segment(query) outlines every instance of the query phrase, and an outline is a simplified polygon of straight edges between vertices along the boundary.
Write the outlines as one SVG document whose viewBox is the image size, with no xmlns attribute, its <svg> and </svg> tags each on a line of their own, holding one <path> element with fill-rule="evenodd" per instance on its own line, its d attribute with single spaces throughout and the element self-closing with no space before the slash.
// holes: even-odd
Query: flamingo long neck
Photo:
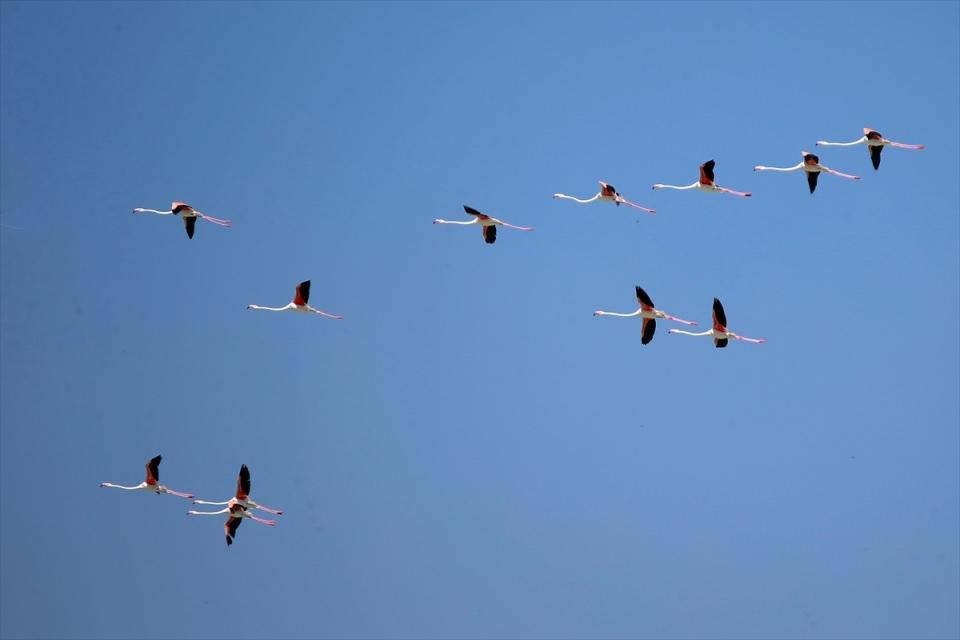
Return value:
<svg viewBox="0 0 960 640">
<path fill-rule="evenodd" d="M 865 143 L 868 140 L 866 136 L 863 136 L 857 140 L 850 142 L 841 143 L 837 142 L 817 141 L 816 144 L 818 146 L 852 146 Z"/>
<path fill-rule="evenodd" d="M 109 483 L 101 483 L 100 487 L 114 488 L 126 490 L 137 490 L 142 489 L 145 485 L 130 486 L 126 486 Z"/>
<path fill-rule="evenodd" d="M 292 307 L 292 303 L 282 307 L 278 308 L 268 307 L 256 305 L 248 305 L 248 309 L 258 310 L 277 311 L 284 311 L 288 310 Z"/>
<path fill-rule="evenodd" d="M 581 204 L 586 204 L 591 203 L 599 199 L 602 195 L 600 192 L 591 198 L 587 199 L 582 199 L 575 197 L 563 194 L 557 193 L 552 197 L 559 199 L 566 199 L 574 201 Z"/>
<path fill-rule="evenodd" d="M 635 317 L 640 315 L 644 311 L 641 309 L 639 309 L 634 312 L 630 313 L 622 313 L 603 311 L 599 311 L 595 312 L 595 315 L 600 316 L 628 317 Z"/>
<path fill-rule="evenodd" d="M 792 167 L 786 168 L 775 167 L 759 166 L 754 167 L 755 170 L 766 171 L 786 172 L 790 172 L 798 170 L 804 167 L 804 163 L 802 162 Z"/>
<path fill-rule="evenodd" d="M 445 224 L 453 224 L 466 225 L 477 224 L 481 221 L 477 218 L 467 221 L 451 221 L 440 219 L 434 220 L 434 223 Z"/>
<path fill-rule="evenodd" d="M 230 510 L 229 508 L 225 508 L 225 509 L 213 512 L 207 512 L 190 510 L 186 513 L 189 515 L 219 515 L 224 514 L 229 512 Z"/>
<path fill-rule="evenodd" d="M 220 506 L 221 505 L 228 505 L 230 501 L 219 502 L 203 501 L 205 500 L 196 499 L 192 502 L 195 504 L 212 505 Z"/>
<path fill-rule="evenodd" d="M 695 188 L 701 185 L 698 181 L 694 183 L 686 186 L 682 186 L 663 184 L 657 184 L 653 185 L 654 189 L 660 188 L 680 190 L 686 190 Z"/>
<path fill-rule="evenodd" d="M 173 211 L 171 210 L 166 211 L 162 211 L 144 208 L 135 208 L 133 213 L 153 213 L 163 215 L 173 215 Z"/>
<path fill-rule="evenodd" d="M 675 329 L 670 329 L 668 333 L 672 333 L 693 336 L 707 336 L 712 335 L 713 331 L 709 330 L 702 332 L 691 332 L 683 330 Z"/>
</svg>

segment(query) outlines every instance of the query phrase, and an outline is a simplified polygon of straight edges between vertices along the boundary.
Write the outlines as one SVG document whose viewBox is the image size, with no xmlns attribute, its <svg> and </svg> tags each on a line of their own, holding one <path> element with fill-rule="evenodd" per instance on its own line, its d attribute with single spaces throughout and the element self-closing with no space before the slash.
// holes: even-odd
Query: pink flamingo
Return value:
<svg viewBox="0 0 960 640">
<path fill-rule="evenodd" d="M 189 515 L 214 515 L 229 514 L 224 526 L 226 537 L 226 543 L 229 547 L 232 543 L 242 519 L 248 518 L 265 525 L 274 526 L 278 523 L 274 520 L 269 520 L 257 517 L 251 514 L 246 507 L 238 503 L 234 503 L 221 510 L 213 512 L 204 512 L 191 510 L 186 513 Z"/>
<path fill-rule="evenodd" d="M 197 218 L 201 218 L 215 224 L 225 227 L 230 227 L 233 223 L 229 220 L 216 218 L 199 212 L 189 205 L 181 202 L 173 202 L 170 211 L 163 211 L 141 208 L 134 208 L 132 213 L 154 213 L 160 215 L 180 215 L 183 220 L 188 238 L 192 239 Z"/>
<path fill-rule="evenodd" d="M 305 313 L 314 313 L 332 319 L 343 319 L 342 316 L 332 314 L 319 310 L 308 305 L 311 281 L 307 280 L 298 284 L 295 291 L 295 295 L 292 301 L 283 307 L 274 308 L 261 306 L 252 304 L 248 305 L 247 309 L 257 310 L 278 311 L 289 311 Z"/>
<path fill-rule="evenodd" d="M 196 499 L 192 502 L 195 504 L 214 505 L 231 505 L 238 504 L 248 509 L 258 509 L 276 515 L 283 515 L 282 511 L 269 508 L 258 504 L 249 498 L 251 488 L 250 473 L 246 465 L 241 465 L 237 481 L 235 496 L 227 501 L 221 502 L 213 502 Z"/>
<path fill-rule="evenodd" d="M 727 322 L 723 307 L 719 299 L 714 298 L 713 305 L 713 329 L 704 332 L 694 333 L 676 329 L 670 329 L 668 333 L 672 333 L 694 336 L 711 336 L 713 337 L 716 348 L 723 348 L 727 346 L 729 339 L 738 340 L 754 343 L 763 343 L 767 340 L 760 338 L 750 338 L 738 335 L 725 329 Z"/>
<path fill-rule="evenodd" d="M 654 215 L 655 210 L 641 206 L 627 200 L 620 195 L 613 186 L 603 181 L 599 181 L 600 191 L 594 197 L 587 199 L 581 199 L 571 196 L 559 193 L 552 194 L 554 199 L 565 199 L 572 200 L 581 204 L 587 204 L 595 201 L 612 202 L 619 206 L 621 203 Z"/>
<path fill-rule="evenodd" d="M 123 486 L 105 482 L 100 484 L 100 487 L 123 489 L 124 490 L 141 490 L 151 492 L 157 494 L 168 494 L 183 498 L 192 499 L 194 495 L 171 490 L 164 486 L 159 484 L 159 465 L 162 459 L 162 455 L 158 455 L 148 461 L 145 466 L 146 472 L 145 481 L 139 485 L 133 486 Z"/>
<path fill-rule="evenodd" d="M 839 172 L 819 163 L 819 157 L 805 151 L 801 151 L 803 159 L 799 164 L 792 167 L 784 168 L 760 166 L 760 165 L 754 167 L 754 171 L 766 171 L 789 172 L 800 170 L 802 169 L 806 174 L 809 190 L 811 194 L 816 190 L 819 173 L 824 172 L 844 178 L 855 180 L 859 180 L 860 177 Z"/>
<path fill-rule="evenodd" d="M 533 227 L 523 227 L 510 224 L 482 213 L 468 206 L 464 205 L 464 210 L 475 218 L 468 221 L 449 221 L 441 219 L 434 219 L 433 224 L 446 224 L 467 225 L 480 224 L 485 243 L 492 244 L 496 241 L 496 226 L 502 226 L 523 231 L 533 231 Z"/>
<path fill-rule="evenodd" d="M 685 320 L 669 315 L 662 311 L 655 309 L 653 301 L 649 296 L 640 286 L 635 286 L 636 295 L 640 308 L 632 313 L 619 313 L 597 310 L 592 315 L 597 316 L 634 317 L 638 316 L 642 318 L 641 335 L 641 344 L 645 345 L 652 341 L 656 328 L 656 318 L 670 320 L 692 326 L 697 324 L 696 322 Z"/>
<path fill-rule="evenodd" d="M 880 165 L 882 149 L 886 146 L 916 150 L 921 150 L 925 148 L 924 145 L 907 144 L 895 142 L 884 138 L 880 133 L 875 130 L 868 128 L 863 128 L 864 135 L 857 140 L 845 143 L 841 143 L 822 141 L 817 141 L 815 145 L 822 146 L 852 146 L 862 144 L 866 144 L 874 169 L 878 170 Z"/>
<path fill-rule="evenodd" d="M 653 189 L 665 189 L 686 190 L 695 188 L 704 192 L 723 193 L 743 197 L 750 197 L 752 193 L 735 191 L 715 184 L 714 171 L 715 161 L 711 160 L 700 165 L 700 177 L 698 181 L 692 184 L 685 186 L 670 185 L 657 183 L 652 186 Z"/>
</svg>

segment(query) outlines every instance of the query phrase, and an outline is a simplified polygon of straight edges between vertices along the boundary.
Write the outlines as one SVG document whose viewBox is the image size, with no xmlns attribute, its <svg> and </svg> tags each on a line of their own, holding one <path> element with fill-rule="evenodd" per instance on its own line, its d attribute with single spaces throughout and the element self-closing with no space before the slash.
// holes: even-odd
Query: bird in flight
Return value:
<svg viewBox="0 0 960 640">
<path fill-rule="evenodd" d="M 593 313 L 594 316 L 633 317 L 642 317 L 641 334 L 641 344 L 645 345 L 652 341 L 656 328 L 656 319 L 670 320 L 687 325 L 696 325 L 696 322 L 685 320 L 669 315 L 662 311 L 655 308 L 653 301 L 640 285 L 635 287 L 637 300 L 640 307 L 633 313 L 620 313 L 598 310 Z"/>
<path fill-rule="evenodd" d="M 191 510 L 186 513 L 189 515 L 204 515 L 211 516 L 225 514 L 229 514 L 224 526 L 226 543 L 229 547 L 233 542 L 240 524 L 245 517 L 265 525 L 274 526 L 278 523 L 274 520 L 260 518 L 251 514 L 247 508 L 238 503 L 234 503 L 221 510 L 213 512 L 204 512 Z"/>
<path fill-rule="evenodd" d="M 723 193 L 743 197 L 750 197 L 752 193 L 732 190 L 715 184 L 714 170 L 715 164 L 715 160 L 710 160 L 700 165 L 700 177 L 698 181 L 686 186 L 680 186 L 657 183 L 652 186 L 653 189 L 669 189 L 682 190 L 697 189 L 704 192 Z"/>
<path fill-rule="evenodd" d="M 644 207 L 627 200 L 617 192 L 614 186 L 599 180 L 600 190 L 594 197 L 587 199 L 582 199 L 564 194 L 560 193 L 553 194 L 553 199 L 567 199 L 582 204 L 588 204 L 596 201 L 607 202 L 613 202 L 618 206 L 622 204 L 644 211 L 651 214 L 655 213 L 654 209 Z"/>
<path fill-rule="evenodd" d="M 297 285 L 294 298 L 291 302 L 284 306 L 275 308 L 271 307 L 267 307 L 251 304 L 247 306 L 247 309 L 273 311 L 289 311 L 305 313 L 314 313 L 332 319 L 342 319 L 342 316 L 331 314 L 312 307 L 308 303 L 310 295 L 311 280 L 306 280 Z"/>
<path fill-rule="evenodd" d="M 146 462 L 145 466 L 146 472 L 145 481 L 135 486 L 125 486 L 104 482 L 100 484 L 100 487 L 121 489 L 126 490 L 139 490 L 151 492 L 157 494 L 168 494 L 189 499 L 195 498 L 192 494 L 184 493 L 172 490 L 164 486 L 159 484 L 159 465 L 163 457 L 159 454 Z"/>
<path fill-rule="evenodd" d="M 523 231 L 533 231 L 533 227 L 526 227 L 513 225 L 502 221 L 498 219 L 482 213 L 471 207 L 464 205 L 464 210 L 474 218 L 467 221 L 449 221 L 437 218 L 433 220 L 434 224 L 476 225 L 480 225 L 485 243 L 492 244 L 496 241 L 497 233 L 496 226 L 502 226 Z"/>
<path fill-rule="evenodd" d="M 227 505 L 238 504 L 248 509 L 258 509 L 276 515 L 282 515 L 283 511 L 261 506 L 248 497 L 251 491 L 250 472 L 245 464 L 241 466 L 238 476 L 235 495 L 227 501 L 221 502 L 213 502 L 196 499 L 192 502 L 195 504 L 212 505 Z"/>
<path fill-rule="evenodd" d="M 760 338 L 751 338 L 739 335 L 729 331 L 726 329 L 727 321 L 723 307 L 719 299 L 714 298 L 713 305 L 713 328 L 707 331 L 696 333 L 675 329 L 671 329 L 667 332 L 673 334 L 673 333 L 694 336 L 713 336 L 715 348 L 723 348 L 727 346 L 730 339 L 736 340 L 740 340 L 753 343 L 763 343 L 767 340 Z"/>
<path fill-rule="evenodd" d="M 881 161 L 881 152 L 885 146 L 916 150 L 923 150 L 925 145 L 907 144 L 892 141 L 885 138 L 878 131 L 868 128 L 863 128 L 863 136 L 855 141 L 843 143 L 822 141 L 817 141 L 816 146 L 853 146 L 861 144 L 867 145 L 873 167 L 878 171 Z"/>
<path fill-rule="evenodd" d="M 160 215 L 179 215 L 183 220 L 188 238 L 192 239 L 194 232 L 196 222 L 198 218 L 203 219 L 214 224 L 225 227 L 230 227 L 233 223 L 229 220 L 216 218 L 202 213 L 189 205 L 181 202 L 173 202 L 169 211 L 163 211 L 141 208 L 134 208 L 132 213 L 152 213 Z"/>
<path fill-rule="evenodd" d="M 754 171 L 764 171 L 787 172 L 802 170 L 805 172 L 810 193 L 814 193 L 820 173 L 823 172 L 845 178 L 859 181 L 860 177 L 843 173 L 829 168 L 819 163 L 819 157 L 806 151 L 802 151 L 802 161 L 798 164 L 792 167 L 783 168 L 762 166 L 760 165 L 754 167 Z"/>
</svg>

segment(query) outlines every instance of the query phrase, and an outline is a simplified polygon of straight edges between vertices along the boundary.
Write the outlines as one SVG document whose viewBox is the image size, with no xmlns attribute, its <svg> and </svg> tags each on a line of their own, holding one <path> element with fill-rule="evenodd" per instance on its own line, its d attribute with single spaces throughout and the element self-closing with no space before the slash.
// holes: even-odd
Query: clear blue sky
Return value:
<svg viewBox="0 0 960 640">
<path fill-rule="evenodd" d="M 705 638 L 940 639 L 960 636 L 960 343 L 958 3 L 250 4 L 4 2 L 0 4 L 0 247 L 2 390 L 0 397 L 0 634 L 5 638 Z M 187 500 L 98 489 L 99 481 L 135 483 L 158 452 L 164 484 L 215 500 L 230 495 L 241 462 L 252 468 L 254 499 L 288 510 L 275 529 L 245 522 L 233 548 L 224 545 L 220 519 L 190 520 Z M 709 340 L 667 335 L 668 323 L 642 348 L 636 320 L 591 317 L 594 309 L 633 311 L 637 283 L 670 313 L 707 323 L 713 296 L 723 299 L 732 330 L 770 340 L 715 350 Z M 857 183 L 824 175 L 812 197 L 801 174 L 754 174 L 753 164 L 790 166 L 819 139 L 853 140 L 865 125 L 926 151 L 887 149 L 876 173 L 864 148 L 820 150 L 825 165 L 864 177 Z M 502 231 L 495 246 L 484 245 L 478 230 L 430 225 L 432 218 L 464 219 L 463 203 L 536 231 Z M 200 222 L 190 242 L 177 219 L 131 215 L 132 207 L 166 208 L 175 199 L 236 223 L 230 231 Z M 346 320 L 247 312 L 245 304 L 286 304 L 297 281 L 313 279 L 312 302 Z M 649 190 L 653 182 L 688 184 L 712 157 L 720 184 L 754 192 L 753 199 Z M 658 214 L 551 200 L 552 192 L 592 195 L 600 178 Z"/>
</svg>

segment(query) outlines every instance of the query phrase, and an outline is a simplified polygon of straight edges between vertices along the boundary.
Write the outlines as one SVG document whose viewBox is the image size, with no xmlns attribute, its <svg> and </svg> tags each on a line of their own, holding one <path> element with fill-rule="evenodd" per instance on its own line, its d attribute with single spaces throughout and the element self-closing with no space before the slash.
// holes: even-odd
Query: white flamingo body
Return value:
<svg viewBox="0 0 960 640">
<path fill-rule="evenodd" d="M 230 220 L 217 218 L 205 214 L 182 202 L 172 202 L 170 211 L 163 211 L 141 208 L 134 208 L 132 213 L 151 213 L 159 215 L 179 215 L 183 220 L 188 238 L 192 239 L 196 221 L 199 218 L 220 226 L 229 227 L 233 224 Z"/>
<path fill-rule="evenodd" d="M 653 185 L 652 189 L 662 189 L 689 190 L 696 189 L 702 192 L 709 193 L 724 193 L 741 197 L 751 197 L 751 193 L 737 191 L 717 185 L 714 179 L 714 173 L 715 161 L 711 160 L 704 163 L 700 166 L 700 176 L 699 180 L 689 185 L 683 186 L 671 185 L 659 183 Z"/>
<path fill-rule="evenodd" d="M 134 486 L 127 486 L 104 482 L 100 484 L 100 487 L 107 488 L 113 488 L 131 491 L 144 491 L 156 494 L 168 494 L 184 498 L 191 499 L 195 497 L 191 494 L 185 493 L 172 490 L 165 486 L 159 484 L 159 465 L 162 459 L 162 455 L 158 455 L 146 462 L 146 477 L 144 482 Z"/>
<path fill-rule="evenodd" d="M 236 494 L 227 501 L 219 502 L 214 502 L 196 499 L 192 502 L 195 504 L 212 505 L 223 505 L 230 506 L 238 504 L 248 509 L 256 509 L 276 515 L 282 515 L 283 511 L 263 506 L 256 503 L 249 496 L 251 490 L 250 475 L 249 470 L 245 464 L 241 466 L 237 481 Z"/>
<path fill-rule="evenodd" d="M 611 202 L 618 206 L 622 204 L 644 211 L 651 214 L 655 213 L 654 209 L 647 208 L 627 200 L 617 192 L 617 190 L 611 185 L 599 180 L 600 190 L 594 197 L 587 199 L 582 199 L 564 194 L 560 193 L 553 194 L 553 199 L 565 199 L 573 201 L 580 204 L 588 204 L 599 201 L 604 202 Z"/>
<path fill-rule="evenodd" d="M 533 231 L 533 227 L 525 227 L 510 224 L 488 215 L 480 212 L 468 206 L 464 205 L 464 210 L 474 218 L 466 221 L 449 221 L 441 219 L 434 219 L 433 224 L 475 225 L 480 225 L 482 232 L 485 243 L 492 244 L 496 241 L 496 227 L 501 226 L 522 231 Z"/>
<path fill-rule="evenodd" d="M 805 172 L 807 178 L 809 190 L 811 194 L 816 190 L 819 174 L 822 172 L 831 174 L 840 177 L 853 180 L 860 180 L 859 176 L 852 175 L 840 172 L 823 165 L 819 161 L 819 157 L 803 150 L 801 153 L 803 159 L 800 163 L 792 167 L 769 167 L 760 165 L 754 166 L 754 171 L 791 172 L 801 170 Z"/>
<path fill-rule="evenodd" d="M 635 286 L 637 300 L 640 306 L 634 313 L 621 313 L 598 310 L 594 312 L 593 316 L 634 317 L 640 317 L 643 321 L 641 327 L 641 344 L 648 344 L 653 338 L 656 328 L 656 319 L 669 320 L 692 326 L 697 324 L 696 322 L 680 319 L 655 308 L 653 301 L 640 286 Z"/>
<path fill-rule="evenodd" d="M 692 332 L 676 329 L 670 329 L 667 333 L 694 336 L 708 336 L 712 337 L 716 348 L 725 348 L 730 340 L 734 340 L 760 344 L 767 341 L 762 338 L 750 338 L 733 333 L 726 328 L 726 318 L 724 310 L 719 300 L 720 299 L 714 298 L 713 307 L 713 327 L 707 331 L 699 332 Z"/>
<path fill-rule="evenodd" d="M 866 146 L 871 158 L 871 161 L 875 170 L 879 169 L 882 149 L 886 146 L 914 150 L 921 150 L 925 148 L 924 145 L 899 143 L 885 138 L 877 131 L 869 128 L 863 128 L 863 136 L 856 140 L 849 142 L 839 142 L 817 141 L 816 146 L 829 146 L 844 147 L 860 145 L 862 144 Z"/>
<path fill-rule="evenodd" d="M 308 313 L 317 314 L 332 319 L 343 319 L 343 317 L 320 310 L 313 307 L 308 304 L 310 293 L 311 281 L 307 280 L 298 284 L 295 290 L 295 295 L 292 301 L 283 307 L 269 307 L 252 304 L 247 305 L 247 309 L 281 312 L 287 312 Z"/>
</svg>

